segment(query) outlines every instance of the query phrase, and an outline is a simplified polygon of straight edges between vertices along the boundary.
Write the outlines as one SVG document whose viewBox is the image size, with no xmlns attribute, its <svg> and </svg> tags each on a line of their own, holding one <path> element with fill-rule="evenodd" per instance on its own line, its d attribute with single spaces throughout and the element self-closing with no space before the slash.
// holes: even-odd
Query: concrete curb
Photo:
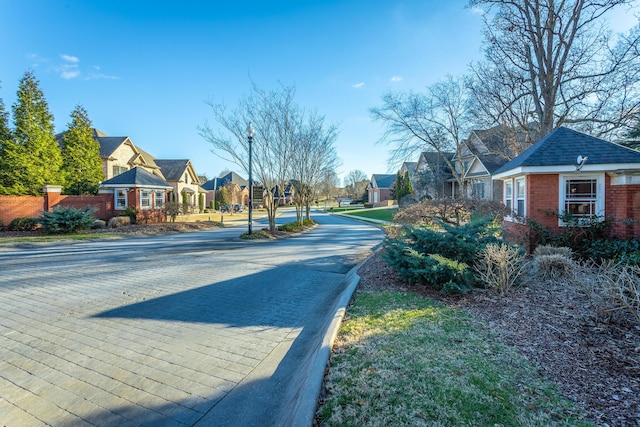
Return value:
<svg viewBox="0 0 640 427">
<path fill-rule="evenodd" d="M 295 408 L 290 418 L 292 426 L 312 426 L 320 395 L 325 374 L 325 369 L 329 360 L 334 342 L 336 338 L 349 303 L 357 286 L 360 281 L 360 276 L 356 273 L 364 261 L 352 268 L 346 276 L 344 280 L 347 284 L 347 286 L 334 306 L 333 311 L 334 315 L 329 323 L 320 347 L 315 353 L 314 359 L 312 360 L 308 371 L 309 373 L 302 388 L 298 404 Z"/>
</svg>

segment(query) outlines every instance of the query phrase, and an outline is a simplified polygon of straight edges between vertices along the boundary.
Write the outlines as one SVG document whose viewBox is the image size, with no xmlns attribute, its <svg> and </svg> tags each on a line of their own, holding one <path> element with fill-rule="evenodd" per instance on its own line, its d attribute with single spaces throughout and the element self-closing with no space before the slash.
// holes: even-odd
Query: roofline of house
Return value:
<svg viewBox="0 0 640 427">
<path fill-rule="evenodd" d="M 522 166 L 508 170 L 498 174 L 493 175 L 493 180 L 502 180 L 511 178 L 515 176 L 531 174 L 552 174 L 578 172 L 576 165 L 556 165 L 554 166 Z M 614 173 L 618 171 L 623 171 L 626 173 L 633 171 L 640 173 L 640 163 L 625 163 L 603 164 L 596 164 L 590 165 L 587 163 L 578 171 L 581 172 L 603 172 Z"/>
</svg>

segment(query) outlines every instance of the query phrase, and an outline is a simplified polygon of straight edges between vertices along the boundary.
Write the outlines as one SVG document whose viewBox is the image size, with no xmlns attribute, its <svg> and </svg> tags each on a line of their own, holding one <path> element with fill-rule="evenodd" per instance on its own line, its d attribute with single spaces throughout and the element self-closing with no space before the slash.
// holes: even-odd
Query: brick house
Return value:
<svg viewBox="0 0 640 427">
<path fill-rule="evenodd" d="M 198 210 L 199 204 L 199 195 L 203 193 L 203 203 L 205 203 L 205 195 L 207 191 L 200 186 L 200 180 L 190 160 L 185 159 L 179 160 L 172 160 L 154 159 L 155 164 L 159 167 L 166 182 L 172 186 L 173 190 L 169 196 L 173 200 L 181 203 L 185 200 L 192 210 Z"/>
<path fill-rule="evenodd" d="M 614 236 L 620 238 L 640 238 L 640 152 L 635 150 L 563 127 L 559 127 L 538 142 L 494 172 L 493 179 L 501 182 L 503 186 L 502 202 L 513 211 L 515 215 L 505 218 L 503 228 L 512 241 L 529 244 L 529 228 L 526 221 L 531 219 L 553 231 L 560 231 L 564 224 L 558 214 L 568 213 L 577 218 L 597 216 L 629 221 L 616 221 L 612 231 Z"/>
<path fill-rule="evenodd" d="M 391 191 L 394 185 L 397 175 L 393 174 L 373 174 L 368 187 L 367 186 L 368 196 L 368 202 L 375 205 L 375 204 L 385 202 L 392 200 Z"/>
<path fill-rule="evenodd" d="M 101 183 L 98 191 L 100 195 L 112 195 L 113 199 L 113 210 L 116 215 L 124 212 L 128 207 L 132 207 L 138 211 L 138 218 L 146 222 L 156 222 L 164 220 L 164 204 L 167 199 L 167 193 L 173 190 L 173 187 L 164 180 L 141 167 L 137 166 Z"/>
</svg>

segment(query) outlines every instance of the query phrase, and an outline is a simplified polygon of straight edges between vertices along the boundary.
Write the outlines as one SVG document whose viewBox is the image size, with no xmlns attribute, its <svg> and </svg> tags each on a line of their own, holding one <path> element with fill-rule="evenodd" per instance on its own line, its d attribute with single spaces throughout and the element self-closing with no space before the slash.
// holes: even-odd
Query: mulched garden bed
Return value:
<svg viewBox="0 0 640 427">
<path fill-rule="evenodd" d="M 640 426 L 640 326 L 632 323 L 612 324 L 598 322 L 591 311 L 588 298 L 578 285 L 562 283 L 532 283 L 512 289 L 510 293 L 502 297 L 492 291 L 476 290 L 461 296 L 444 296 L 436 291 L 420 286 L 408 285 L 398 278 L 393 270 L 376 254 L 362 265 L 358 273 L 361 277 L 360 290 L 396 290 L 413 291 L 438 300 L 448 305 L 464 309 L 480 319 L 506 343 L 520 350 L 550 381 L 554 381 L 567 397 L 583 406 L 595 423 L 601 426 Z"/>
</svg>

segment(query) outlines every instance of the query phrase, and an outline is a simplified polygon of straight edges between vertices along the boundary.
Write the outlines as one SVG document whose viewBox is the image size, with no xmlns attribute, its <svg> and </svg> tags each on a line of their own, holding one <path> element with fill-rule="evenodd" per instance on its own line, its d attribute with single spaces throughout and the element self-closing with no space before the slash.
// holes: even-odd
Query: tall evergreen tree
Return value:
<svg viewBox="0 0 640 427">
<path fill-rule="evenodd" d="M 0 194 L 4 194 L 8 192 L 5 189 L 8 183 L 8 179 L 6 177 L 8 176 L 9 168 L 6 161 L 7 157 L 5 153 L 5 147 L 11 143 L 12 135 L 9 126 L 9 122 L 8 113 L 5 108 L 2 98 L 0 98 Z"/>
<path fill-rule="evenodd" d="M 20 82 L 17 94 L 17 99 L 12 109 L 14 124 L 13 144 L 8 144 L 9 154 L 7 159 L 10 163 L 11 173 L 15 175 L 9 191 L 14 194 L 40 194 L 43 184 L 63 185 L 62 162 L 61 150 L 55 139 L 54 131 L 53 116 L 49 111 L 47 102 L 37 80 L 31 71 L 27 71 Z"/>
<path fill-rule="evenodd" d="M 65 194 L 72 194 L 79 195 L 95 193 L 100 183 L 104 178 L 100 154 L 100 147 L 98 141 L 93 138 L 92 123 L 86 110 L 81 105 L 77 105 L 71 114 L 72 121 L 68 125 L 67 131 L 62 136 L 62 154 L 63 162 L 62 169 L 65 175 Z"/>
</svg>

